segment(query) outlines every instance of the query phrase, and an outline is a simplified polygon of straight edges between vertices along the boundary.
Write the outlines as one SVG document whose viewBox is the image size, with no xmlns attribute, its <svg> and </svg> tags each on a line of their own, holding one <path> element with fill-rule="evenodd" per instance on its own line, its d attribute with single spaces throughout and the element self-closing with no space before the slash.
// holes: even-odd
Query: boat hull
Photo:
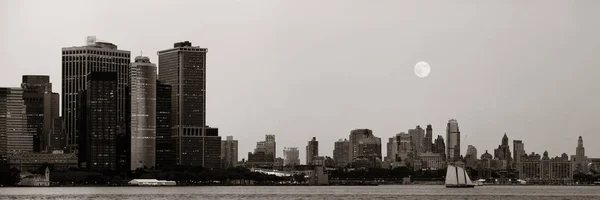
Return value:
<svg viewBox="0 0 600 200">
<path fill-rule="evenodd" d="M 473 188 L 476 186 L 474 185 L 446 185 L 446 188 Z"/>
</svg>

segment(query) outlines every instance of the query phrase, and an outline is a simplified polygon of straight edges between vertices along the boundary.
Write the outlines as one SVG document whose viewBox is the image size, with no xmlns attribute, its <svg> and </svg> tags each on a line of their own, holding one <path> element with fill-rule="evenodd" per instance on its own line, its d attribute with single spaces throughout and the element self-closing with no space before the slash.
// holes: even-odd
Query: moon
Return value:
<svg viewBox="0 0 600 200">
<path fill-rule="evenodd" d="M 419 61 L 415 66 L 414 70 L 416 75 L 421 78 L 427 77 L 430 73 L 431 69 L 430 65 L 426 62 L 422 61 Z"/>
</svg>

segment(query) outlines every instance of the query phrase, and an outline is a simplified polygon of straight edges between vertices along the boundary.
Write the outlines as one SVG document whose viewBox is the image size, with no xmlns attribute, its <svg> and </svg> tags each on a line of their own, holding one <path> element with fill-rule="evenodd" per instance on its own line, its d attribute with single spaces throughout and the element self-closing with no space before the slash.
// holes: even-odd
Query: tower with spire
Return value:
<svg viewBox="0 0 600 200">
<path fill-rule="evenodd" d="M 583 145 L 583 140 L 581 136 L 579 136 L 576 149 L 576 153 L 573 157 L 572 155 L 572 160 L 574 165 L 573 168 L 576 172 L 580 172 L 584 173 L 588 172 L 588 159 L 586 155 L 585 157 L 585 149 Z"/>
<path fill-rule="evenodd" d="M 508 138 L 506 134 L 506 132 L 502 138 L 501 145 L 498 146 L 498 148 L 494 150 L 494 158 L 500 160 L 505 161 L 506 163 L 506 165 L 507 169 L 510 165 L 511 167 L 511 161 L 512 161 L 510 148 L 508 144 Z"/>
</svg>

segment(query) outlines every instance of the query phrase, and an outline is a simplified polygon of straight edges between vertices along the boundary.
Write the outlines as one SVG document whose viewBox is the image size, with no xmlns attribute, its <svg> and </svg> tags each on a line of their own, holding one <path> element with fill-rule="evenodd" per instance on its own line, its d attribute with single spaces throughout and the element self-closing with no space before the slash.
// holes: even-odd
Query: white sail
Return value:
<svg viewBox="0 0 600 200">
<path fill-rule="evenodd" d="M 457 166 L 457 171 L 456 169 L 458 177 L 457 180 L 458 178 L 458 184 L 461 185 L 465 185 L 466 183 L 465 176 L 465 172 L 463 168 Z"/>
<path fill-rule="evenodd" d="M 454 166 L 450 165 L 447 167 L 447 171 L 445 183 L 447 185 L 457 185 L 458 183 L 457 176 L 457 172 L 456 174 L 457 169 Z"/>
<path fill-rule="evenodd" d="M 473 183 L 468 175 L 469 174 L 465 172 L 467 183 L 465 184 L 470 185 L 474 185 L 474 183 Z"/>
</svg>

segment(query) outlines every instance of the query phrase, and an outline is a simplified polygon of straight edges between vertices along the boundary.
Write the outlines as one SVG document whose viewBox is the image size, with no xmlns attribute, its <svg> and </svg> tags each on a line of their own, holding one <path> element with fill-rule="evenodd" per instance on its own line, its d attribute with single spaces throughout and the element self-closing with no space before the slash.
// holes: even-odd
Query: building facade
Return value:
<svg viewBox="0 0 600 200">
<path fill-rule="evenodd" d="M 576 172 L 583 173 L 587 173 L 589 170 L 588 164 L 590 163 L 588 160 L 587 156 L 585 156 L 585 149 L 583 145 L 583 140 L 581 136 L 579 136 L 577 145 L 576 150 L 576 155 L 572 156 L 573 165 L 574 163 L 573 170 Z"/>
<path fill-rule="evenodd" d="M 285 147 L 283 151 L 284 158 L 284 166 L 295 166 L 300 165 L 299 152 L 298 148 L 296 147 Z"/>
<path fill-rule="evenodd" d="M 155 167 L 156 159 L 155 150 L 156 152 L 156 111 L 157 107 L 156 102 L 156 91 L 157 69 L 155 64 L 151 63 L 148 57 L 139 56 L 135 58 L 135 62 L 131 63 L 130 74 L 131 116 L 131 170 L 146 167 L 148 168 Z"/>
<path fill-rule="evenodd" d="M 233 139 L 233 136 L 228 136 L 227 135 L 226 140 L 221 141 L 221 156 L 223 168 L 226 169 L 231 167 L 235 167 L 237 166 L 238 158 L 238 141 Z"/>
<path fill-rule="evenodd" d="M 423 152 L 432 152 L 433 144 L 433 140 L 432 136 L 433 132 L 432 126 L 430 123 L 428 126 L 427 124 L 425 136 L 423 144 Z"/>
<path fill-rule="evenodd" d="M 507 133 L 505 133 L 502 139 L 501 145 L 499 145 L 497 149 L 494 150 L 494 158 L 499 160 L 503 160 L 506 161 L 507 165 L 507 167 L 511 166 L 511 161 L 512 161 L 510 148 L 508 144 L 508 138 L 506 134 Z"/>
<path fill-rule="evenodd" d="M 519 178 L 526 181 L 530 184 L 573 184 L 573 162 L 567 159 L 558 157 L 554 158 L 548 158 L 548 152 L 546 151 L 540 160 L 540 156 L 533 153 L 530 155 L 522 157 L 521 163 L 519 171 Z"/>
<path fill-rule="evenodd" d="M 520 169 L 520 165 L 521 157 L 524 155 L 526 155 L 526 153 L 524 149 L 524 143 L 521 141 L 523 140 L 513 140 L 513 165 L 516 170 Z"/>
<path fill-rule="evenodd" d="M 413 154 L 417 159 L 420 155 L 420 153 L 423 153 L 425 148 L 424 149 L 423 145 L 425 134 L 425 130 L 423 130 L 420 126 L 416 126 L 416 128 L 414 129 L 410 129 L 409 128 L 408 133 L 411 137 L 412 142 L 413 146 Z"/>
<path fill-rule="evenodd" d="M 206 132 L 206 59 L 207 49 L 196 46 L 192 46 L 192 43 L 186 41 L 173 44 L 173 48 L 164 50 L 158 52 L 159 62 L 159 80 L 163 83 L 171 86 L 171 104 L 172 136 L 175 140 L 176 164 L 180 165 L 205 166 L 204 154 L 206 146 L 205 142 L 213 139 L 203 137 L 209 137 Z M 221 142 L 219 138 L 219 148 L 211 151 L 220 151 L 220 146 Z"/>
<path fill-rule="evenodd" d="M 458 123 L 456 119 L 450 119 L 448 123 L 447 124 L 446 135 L 447 143 L 446 141 L 446 146 L 447 150 L 446 151 L 447 161 L 450 162 L 455 162 L 459 160 L 460 158 L 460 133 Z"/>
<path fill-rule="evenodd" d="M 80 140 L 77 125 L 80 123 L 78 119 L 77 107 L 84 91 L 88 90 L 88 75 L 93 72 L 115 72 L 117 75 L 117 89 L 114 94 L 118 105 L 114 111 L 117 119 L 116 132 L 120 140 L 124 140 L 129 141 L 130 133 L 129 123 L 130 119 L 129 87 L 128 89 L 130 60 L 130 51 L 117 49 L 117 45 L 106 42 L 97 42 L 94 37 L 88 37 L 88 41 L 87 45 L 78 47 L 70 47 L 62 48 L 62 115 L 64 122 L 64 133 L 66 137 L 67 150 L 73 153 L 77 153 Z M 129 152 L 125 150 L 126 146 L 120 147 L 120 154 L 119 158 L 123 168 L 129 165 L 129 160 L 124 160 Z"/>
<path fill-rule="evenodd" d="M 169 168 L 173 167 L 176 163 L 175 140 L 172 136 L 172 118 L 171 111 L 172 113 L 171 100 L 171 86 L 163 83 L 157 80 L 156 85 L 156 146 L 155 145 L 156 151 L 155 155 L 156 163 L 156 168 L 161 169 Z"/>
<path fill-rule="evenodd" d="M 346 167 L 351 163 L 350 154 L 350 141 L 349 141 L 345 139 L 341 139 L 334 143 L 333 158 L 334 162 L 337 167 Z"/>
<path fill-rule="evenodd" d="M 58 150 L 53 153 L 26 153 L 14 154 L 8 155 L 8 162 L 11 168 L 15 168 L 21 171 L 33 171 L 37 170 L 42 166 L 47 163 L 52 165 L 55 170 L 66 170 L 70 168 L 77 168 L 78 164 L 78 160 L 77 155 L 70 153 L 65 154 L 61 151 Z"/>
<path fill-rule="evenodd" d="M 130 140 L 126 138 L 120 138 L 118 128 L 117 105 L 119 101 L 117 97 L 118 89 L 118 76 L 116 72 L 91 72 L 87 77 L 87 89 L 83 94 L 79 94 L 78 121 L 80 124 L 78 127 L 79 139 L 78 162 L 80 168 L 84 168 L 92 171 L 115 170 L 129 170 L 129 153 L 127 149 L 119 148 L 119 145 L 127 145 Z"/>
<path fill-rule="evenodd" d="M 9 153 L 33 152 L 33 136 L 31 132 L 28 132 L 27 125 L 26 110 L 23 98 L 23 90 L 20 88 L 0 88 L 0 155 L 5 155 Z"/>
<path fill-rule="evenodd" d="M 446 148 L 444 140 L 444 138 L 440 135 L 439 134 L 435 140 L 432 151 L 434 152 L 432 153 L 438 153 L 444 155 L 445 158 L 446 156 Z"/>
<path fill-rule="evenodd" d="M 49 147 L 52 119 L 58 117 L 58 115 L 53 116 L 52 109 L 53 105 L 52 96 L 52 85 L 49 76 L 41 75 L 24 75 L 22 78 L 21 88 L 23 89 L 23 98 L 26 109 L 27 127 L 28 131 L 33 137 L 33 152 L 47 152 Z"/>
<path fill-rule="evenodd" d="M 424 153 L 422 153 L 420 158 L 422 165 L 421 163 L 421 168 L 424 169 L 434 170 L 445 169 L 447 166 L 443 154 L 428 152 Z"/>
<path fill-rule="evenodd" d="M 318 142 L 316 139 L 316 137 L 313 137 L 312 140 L 309 141 L 307 146 L 306 147 L 306 164 L 308 165 L 312 165 L 314 164 L 313 159 L 319 155 L 318 152 Z"/>
</svg>

